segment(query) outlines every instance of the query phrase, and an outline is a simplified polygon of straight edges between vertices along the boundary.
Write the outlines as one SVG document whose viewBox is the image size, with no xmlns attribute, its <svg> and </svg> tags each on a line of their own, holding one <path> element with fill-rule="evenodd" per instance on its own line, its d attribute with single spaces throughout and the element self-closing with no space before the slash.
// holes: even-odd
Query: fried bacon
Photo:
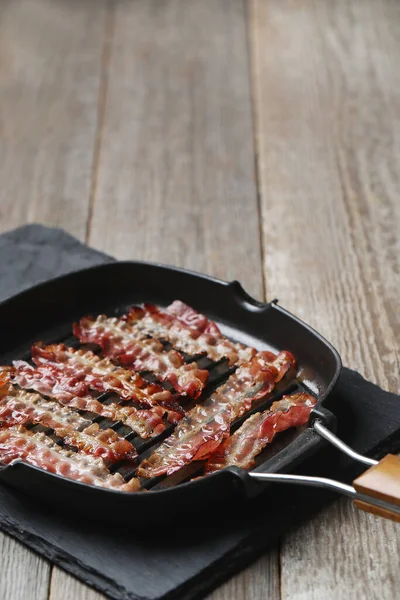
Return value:
<svg viewBox="0 0 400 600">
<path fill-rule="evenodd" d="M 227 404 L 221 406 L 216 404 L 210 407 L 199 405 L 190 410 L 174 431 L 147 459 L 142 462 L 137 471 L 137 476 L 148 478 L 155 477 L 166 474 L 170 475 L 194 460 L 199 460 L 213 451 L 229 433 L 232 416 L 231 407 Z"/>
<path fill-rule="evenodd" d="M 258 363 L 261 368 L 269 367 L 274 369 L 276 371 L 275 380 L 276 383 L 280 381 L 292 367 L 296 364 L 294 356 L 288 351 L 284 350 L 277 355 L 273 354 L 272 352 L 266 351 L 259 352 L 254 358 L 254 362 Z"/>
<path fill-rule="evenodd" d="M 34 433 L 27 430 L 22 426 L 13 426 L 0 431 L 0 462 L 6 465 L 21 460 L 45 470 L 86 484 L 123 491 L 134 492 L 140 490 L 140 482 L 135 478 L 126 483 L 121 474 L 110 474 L 102 459 L 96 457 L 65 450 L 61 448 L 50 438 L 42 433 Z"/>
<path fill-rule="evenodd" d="M 12 382 L 27 390 L 32 390 L 49 397 L 55 399 L 65 406 L 83 411 L 88 411 L 114 421 L 120 421 L 128 426 L 142 438 L 147 438 L 161 433 L 166 429 L 162 419 L 166 413 L 171 422 L 176 422 L 183 415 L 162 406 L 155 406 L 149 409 L 139 409 L 133 406 L 120 405 L 114 402 L 107 404 L 102 403 L 88 394 L 80 396 L 76 392 L 84 393 L 86 388 L 82 386 L 78 387 L 66 382 L 61 370 L 55 369 L 49 369 L 45 366 L 34 367 L 23 361 L 14 361 L 14 368 L 6 368 L 10 373 Z"/>
<path fill-rule="evenodd" d="M 209 321 L 206 317 L 180 301 L 175 301 L 165 310 L 151 304 L 144 304 L 144 308 L 133 307 L 127 316 L 127 320 L 138 333 L 143 336 L 148 335 L 162 338 L 171 343 L 176 348 L 192 355 L 205 354 L 214 362 L 226 358 L 231 366 L 248 362 L 256 352 L 256 350 L 237 342 L 233 342 L 224 336 L 213 321 Z"/>
<path fill-rule="evenodd" d="M 122 459 L 134 459 L 137 455 L 136 450 L 130 442 L 121 437 L 111 429 L 102 430 L 96 422 L 92 424 L 77 413 L 66 408 L 53 401 L 46 400 L 38 394 L 18 390 L 10 384 L 5 384 L 0 387 L 0 422 L 2 426 L 19 425 L 24 425 L 28 423 L 39 424 L 53 429 L 56 435 L 62 439 L 67 444 L 77 448 L 85 453 L 100 457 L 112 463 Z"/>
<path fill-rule="evenodd" d="M 271 443 L 277 433 L 293 427 L 298 427 L 307 423 L 311 411 L 317 400 L 307 393 L 298 393 L 290 396 L 284 396 L 280 401 L 274 402 L 269 410 L 250 416 L 238 430 L 220 445 L 207 461 L 205 468 L 205 474 L 211 473 L 228 466 L 233 465 L 248 469 L 253 466 L 255 457 L 259 454 L 266 445 Z"/>
<path fill-rule="evenodd" d="M 74 334 L 82 343 L 97 343 L 102 349 L 104 354 L 110 358 L 118 361 L 136 371 L 149 371 L 155 374 L 161 381 L 169 381 L 178 392 L 196 398 L 201 394 L 208 377 L 208 371 L 199 369 L 196 363 L 185 364 L 182 356 L 175 350 L 166 351 L 160 341 L 153 338 L 144 338 L 138 334 L 126 318 L 108 318 L 101 314 L 96 319 L 89 317 L 82 318 L 80 322 L 74 324 Z"/>
<path fill-rule="evenodd" d="M 204 404 L 195 406 L 178 424 L 173 433 L 146 459 L 141 463 L 137 471 L 138 476 L 149 478 L 166 474 L 170 475 L 192 461 L 208 458 L 229 434 L 232 421 L 249 411 L 255 402 L 270 393 L 281 376 L 281 364 L 283 357 L 272 355 L 268 352 L 259 352 L 248 362 L 239 367 L 234 374 L 230 376 L 226 382 L 218 388 Z M 288 369 L 294 358 L 288 353 L 286 359 Z"/>
<path fill-rule="evenodd" d="M 46 346 L 36 343 L 32 348 L 32 358 L 36 365 L 43 369 L 42 373 L 46 373 L 46 367 L 50 373 L 55 369 L 63 373 L 64 379 L 63 384 L 68 391 L 81 395 L 87 394 L 90 389 L 101 393 L 114 392 L 121 398 L 125 400 L 132 400 L 136 403 L 150 408 L 161 403 L 166 404 L 172 401 L 172 393 L 156 384 L 149 384 L 139 374 L 127 369 L 114 365 L 109 358 L 101 358 L 89 350 L 71 348 L 61 344 L 53 344 Z"/>
<path fill-rule="evenodd" d="M 173 315 L 179 319 L 183 324 L 199 335 L 203 333 L 214 335 L 220 334 L 220 330 L 214 322 L 210 320 L 204 315 L 198 312 L 190 306 L 179 300 L 175 300 L 166 310 L 169 314 Z"/>
</svg>

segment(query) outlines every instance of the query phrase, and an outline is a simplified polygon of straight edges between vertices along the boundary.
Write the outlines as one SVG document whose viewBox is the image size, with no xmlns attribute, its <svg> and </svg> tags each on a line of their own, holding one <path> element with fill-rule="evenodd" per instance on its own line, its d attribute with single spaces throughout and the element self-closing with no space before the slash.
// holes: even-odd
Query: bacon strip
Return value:
<svg viewBox="0 0 400 600">
<path fill-rule="evenodd" d="M 139 335 L 149 335 L 162 338 L 168 341 L 178 349 L 192 355 L 205 354 L 214 362 L 226 358 L 231 366 L 248 362 L 257 350 L 240 343 L 234 342 L 223 336 L 217 325 L 181 301 L 175 301 L 165 311 L 152 304 L 144 304 L 144 308 L 133 307 L 127 316 L 128 321 Z"/>
<path fill-rule="evenodd" d="M 282 372 L 273 365 L 276 361 L 280 365 L 282 358 L 278 355 L 271 363 L 271 352 L 259 352 L 249 362 L 244 364 L 219 387 L 203 405 L 196 405 L 179 423 L 172 434 L 145 460 L 141 463 L 137 471 L 138 476 L 149 478 L 166 474 L 170 475 L 192 461 L 206 458 L 213 453 L 225 438 L 229 436 L 230 426 L 233 420 L 250 410 L 255 401 L 265 396 L 272 391 Z"/>
<path fill-rule="evenodd" d="M 197 398 L 201 393 L 208 378 L 208 371 L 199 369 L 196 363 L 185 364 L 183 358 L 178 352 L 173 350 L 165 351 L 161 342 L 153 338 L 143 339 L 130 324 L 126 318 L 108 318 L 104 315 L 100 315 L 95 319 L 91 317 L 83 317 L 79 323 L 74 324 L 73 333 L 82 343 L 96 343 L 101 347 L 105 355 L 126 365 L 136 371 L 152 371 L 161 381 L 169 381 L 178 392 Z"/>
<path fill-rule="evenodd" d="M 232 413 L 229 404 L 220 406 L 216 404 L 206 409 L 203 405 L 196 405 L 184 418 L 169 437 L 147 459 L 142 462 L 137 471 L 138 477 L 150 478 L 160 476 L 165 474 L 170 475 L 192 461 L 201 458 L 214 450 L 229 433 L 232 417 Z"/>
<path fill-rule="evenodd" d="M 165 339 L 178 349 L 190 354 L 205 354 L 213 361 L 218 361 L 227 358 L 230 366 L 248 362 L 256 352 L 256 350 L 238 342 L 233 342 L 223 335 L 216 324 L 177 299 L 171 306 L 164 310 L 152 304 L 145 304 L 143 309 L 137 306 L 132 308 L 126 318 L 140 336 L 149 335 Z"/>
<path fill-rule="evenodd" d="M 183 409 L 177 403 L 169 390 L 164 390 L 160 385 L 147 383 L 138 373 L 116 366 L 107 358 L 101 358 L 94 353 L 88 350 L 70 348 L 62 344 L 54 344 L 46 346 L 36 343 L 32 348 L 32 357 L 37 366 L 36 370 L 29 370 L 29 365 L 20 361 L 14 362 L 14 366 L 18 367 L 30 379 L 34 379 L 37 387 L 38 381 L 47 382 L 50 378 L 54 383 L 57 392 L 65 391 L 76 395 L 83 396 L 93 390 L 101 393 L 114 392 L 123 400 L 132 400 L 136 408 L 151 408 L 163 406 L 163 410 L 159 409 L 155 412 L 160 415 L 166 414 L 170 423 L 176 423 L 183 415 Z M 36 390 L 46 394 L 45 389 Z M 26 382 L 20 386 L 27 388 Z"/>
<path fill-rule="evenodd" d="M 253 466 L 255 457 L 261 452 L 266 445 L 271 443 L 277 433 L 293 427 L 298 427 L 307 423 L 311 411 L 317 400 L 306 393 L 298 393 L 290 396 L 284 396 L 280 401 L 274 402 L 269 410 L 250 416 L 238 430 L 220 445 L 207 461 L 205 468 L 205 475 L 231 465 L 235 465 L 244 469 L 248 469 Z"/>
<path fill-rule="evenodd" d="M 231 365 L 250 361 L 256 350 L 243 344 L 237 342 L 233 342 L 223 335 L 216 323 L 186 304 L 179 300 L 175 300 L 166 310 L 169 314 L 174 316 L 182 324 L 190 328 L 194 337 L 200 336 L 202 343 L 207 344 L 207 340 L 210 345 L 215 345 L 223 357 L 227 357 Z"/>
<path fill-rule="evenodd" d="M 296 363 L 294 356 L 288 351 L 284 350 L 280 351 L 278 355 L 273 354 L 272 352 L 266 351 L 259 352 L 254 358 L 254 362 L 258 362 L 260 368 L 270 367 L 276 371 L 275 380 L 276 383 L 280 381 L 292 367 L 294 367 Z"/>
<path fill-rule="evenodd" d="M 62 449 L 50 438 L 42 433 L 33 433 L 21 426 L 4 429 L 0 431 L 0 462 L 6 465 L 21 460 L 49 472 L 91 485 L 131 492 L 140 491 L 140 482 L 135 478 L 126 483 L 121 474 L 111 474 L 103 463 L 102 459 Z"/>
<path fill-rule="evenodd" d="M 71 386 L 76 392 L 69 391 L 70 385 L 64 385 L 63 373 L 56 369 L 43 372 L 39 367 L 36 368 L 23 361 L 15 361 L 14 368 L 6 368 L 10 373 L 12 382 L 27 390 L 32 390 L 49 397 L 55 399 L 65 406 L 83 411 L 88 411 L 114 421 L 120 421 L 128 426 L 142 438 L 158 435 L 166 429 L 163 420 L 163 414 L 167 414 L 172 423 L 181 418 L 181 414 L 169 410 L 162 406 L 155 406 L 150 409 L 138 409 L 132 406 L 122 406 L 116 403 L 104 404 L 89 395 L 77 396 L 76 391 L 82 393 L 86 388 Z"/>
<path fill-rule="evenodd" d="M 56 402 L 46 400 L 38 394 L 31 393 L 16 389 L 11 384 L 0 386 L 0 422 L 3 426 L 18 425 L 25 425 L 30 422 L 36 424 L 38 423 L 53 429 L 56 435 L 66 443 L 77 448 L 85 453 L 100 457 L 112 463 L 122 459 L 132 459 L 137 456 L 137 452 L 131 443 L 120 436 L 111 429 L 102 430 L 97 423 L 92 424 L 77 413 L 69 410 Z"/>
<path fill-rule="evenodd" d="M 212 335 L 217 335 L 221 333 L 218 327 L 214 322 L 210 320 L 204 315 L 198 312 L 190 306 L 179 300 L 175 300 L 166 310 L 169 314 L 173 315 L 179 319 L 183 324 L 199 335 L 203 333 L 208 333 Z"/>
<path fill-rule="evenodd" d="M 149 384 L 139 374 L 127 369 L 114 365 L 109 358 L 101 358 L 89 350 L 71 348 L 61 344 L 52 344 L 47 346 L 37 343 L 32 346 L 32 358 L 36 365 L 42 369 L 42 373 L 52 372 L 56 369 L 62 373 L 63 377 L 62 385 L 67 391 L 80 395 L 86 395 L 90 389 L 101 393 L 114 392 L 121 398 L 125 400 L 132 400 L 137 404 L 152 407 L 161 403 L 166 404 L 172 401 L 172 393 L 156 384 Z"/>
</svg>

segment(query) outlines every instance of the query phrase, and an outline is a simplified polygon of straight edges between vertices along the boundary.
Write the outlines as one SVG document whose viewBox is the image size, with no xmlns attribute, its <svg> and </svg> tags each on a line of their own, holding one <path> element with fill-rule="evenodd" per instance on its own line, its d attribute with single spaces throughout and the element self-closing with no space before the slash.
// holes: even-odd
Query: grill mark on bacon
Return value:
<svg viewBox="0 0 400 600">
<path fill-rule="evenodd" d="M 162 403 L 167 404 L 173 400 L 171 392 L 156 384 L 149 384 L 137 372 L 114 365 L 109 358 L 101 358 L 89 350 L 69 348 L 63 344 L 53 344 L 46 346 L 36 343 L 32 348 L 32 358 L 37 366 L 42 368 L 45 374 L 45 366 L 50 370 L 58 369 L 63 374 L 65 386 L 71 385 L 71 390 L 74 394 L 82 386 L 83 394 L 87 394 L 89 389 L 102 393 L 109 392 L 115 392 L 121 399 L 133 401 L 149 407 Z"/>
<path fill-rule="evenodd" d="M 102 430 L 97 423 L 92 424 L 77 413 L 66 408 L 53 401 L 46 400 L 38 394 L 18 390 L 10 384 L 4 384 L 0 389 L 0 422 L 3 426 L 18 425 L 25 425 L 29 423 L 40 424 L 53 429 L 57 436 L 67 444 L 73 446 L 86 453 L 103 458 L 111 463 L 124 459 L 133 459 L 137 457 L 137 452 L 131 443 L 120 436 L 111 429 Z"/>
<path fill-rule="evenodd" d="M 153 412 L 160 415 L 166 415 L 169 422 L 176 423 L 185 413 L 169 390 L 165 390 L 158 384 L 150 384 L 139 375 L 131 370 L 114 365 L 109 358 L 101 358 L 89 350 L 71 348 L 61 344 L 54 344 L 46 346 L 36 343 L 32 348 L 32 356 L 37 367 L 35 372 L 31 372 L 34 379 L 52 378 L 55 382 L 56 391 L 66 391 L 81 396 L 86 395 L 92 390 L 102 393 L 114 392 L 123 400 L 131 400 L 137 409 L 163 407 L 163 411 L 159 408 Z M 18 366 L 19 361 L 13 365 Z M 26 362 L 24 367 L 26 372 Z"/>
<path fill-rule="evenodd" d="M 199 460 L 213 451 L 229 433 L 230 425 L 232 419 L 230 406 L 228 404 L 223 406 L 215 405 L 207 410 L 202 405 L 198 405 L 187 414 L 174 431 L 149 458 L 143 461 L 136 472 L 139 477 L 150 478 L 160 476 L 165 474 L 170 475 L 194 460 Z"/>
<path fill-rule="evenodd" d="M 165 311 L 152 304 L 144 304 L 144 308 L 132 307 L 126 318 L 138 335 L 144 336 L 149 335 L 162 338 L 168 341 L 177 349 L 193 355 L 205 354 L 212 360 L 217 362 L 224 358 L 228 359 L 229 365 L 232 366 L 248 362 L 255 353 L 255 349 L 240 343 L 231 341 L 223 335 L 216 324 L 180 301 L 176 301 L 169 307 Z"/>
<path fill-rule="evenodd" d="M 203 405 L 197 405 L 180 421 L 172 434 L 146 459 L 139 466 L 137 473 L 139 477 L 149 478 L 164 475 L 170 475 L 184 466 L 194 460 L 204 460 L 215 451 L 224 439 L 229 436 L 230 426 L 233 421 L 250 410 L 255 402 L 270 393 L 281 376 L 283 357 L 272 355 L 268 352 L 259 352 L 249 362 L 244 364 L 219 387 Z M 286 353 L 287 370 L 294 360 L 292 356 Z M 273 365 L 277 363 L 278 369 Z"/>
<path fill-rule="evenodd" d="M 74 324 L 73 333 L 82 343 L 95 343 L 99 345 L 106 356 L 123 364 L 137 371 L 149 371 L 155 374 L 161 381 L 169 381 L 178 392 L 196 398 L 201 394 L 208 378 L 208 371 L 199 369 L 196 363 L 185 364 L 182 356 L 175 350 L 165 351 L 161 342 L 155 338 L 143 339 L 131 325 L 126 318 L 109 318 L 104 315 L 100 315 L 95 319 L 91 317 L 83 317 L 79 323 Z"/>
<path fill-rule="evenodd" d="M 32 390 L 56 400 L 67 407 L 83 411 L 88 411 L 116 422 L 120 421 L 131 428 L 137 435 L 144 439 L 158 435 L 166 429 L 162 419 L 166 413 L 170 420 L 181 418 L 181 414 L 170 410 L 162 406 L 155 406 L 149 409 L 139 409 L 133 406 L 122 406 L 114 402 L 103 404 L 88 394 L 80 396 L 75 393 L 68 391 L 69 387 L 63 385 L 62 373 L 58 370 L 43 372 L 23 361 L 15 361 L 14 368 L 9 369 L 12 383 L 17 384 L 24 389 Z M 84 389 L 80 388 L 81 394 Z"/>
<path fill-rule="evenodd" d="M 0 431 L 0 462 L 6 465 L 13 464 L 18 459 L 52 473 L 87 484 L 128 492 L 140 491 L 140 482 L 135 478 L 126 483 L 120 474 L 110 474 L 103 461 L 99 458 L 62 449 L 50 438 L 42 433 L 34 433 L 27 430 L 22 426 L 6 428 Z"/>
<path fill-rule="evenodd" d="M 232 465 L 247 469 L 251 468 L 254 464 L 254 459 L 266 446 L 272 442 L 276 434 L 292 427 L 298 427 L 307 423 L 311 411 L 317 400 L 307 393 L 298 393 L 290 396 L 284 396 L 280 401 L 274 402 L 269 410 L 250 416 L 238 430 L 220 445 L 207 461 L 204 473 L 208 474 Z"/>
</svg>

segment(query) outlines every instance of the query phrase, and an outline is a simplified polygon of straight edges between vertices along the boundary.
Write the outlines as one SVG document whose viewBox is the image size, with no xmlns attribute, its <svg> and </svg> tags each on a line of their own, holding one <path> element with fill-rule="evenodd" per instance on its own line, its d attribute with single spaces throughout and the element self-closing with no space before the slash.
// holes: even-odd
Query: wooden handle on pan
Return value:
<svg viewBox="0 0 400 600">
<path fill-rule="evenodd" d="M 388 453 L 377 465 L 371 467 L 353 482 L 354 487 L 359 493 L 400 506 L 400 457 Z M 356 499 L 353 504 L 358 508 L 395 521 L 400 522 L 400 514 L 393 512 L 388 509 L 370 504 L 366 501 L 362 501 Z"/>
</svg>

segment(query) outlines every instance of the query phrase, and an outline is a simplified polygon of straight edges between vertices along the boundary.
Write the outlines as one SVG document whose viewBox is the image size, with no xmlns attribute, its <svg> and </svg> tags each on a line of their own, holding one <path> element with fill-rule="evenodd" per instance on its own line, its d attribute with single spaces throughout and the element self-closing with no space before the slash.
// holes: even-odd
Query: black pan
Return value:
<svg viewBox="0 0 400 600">
<path fill-rule="evenodd" d="M 48 343 L 62 340 L 71 336 L 71 324 L 85 314 L 120 312 L 133 304 L 150 302 L 164 307 L 178 298 L 217 322 L 224 333 L 233 339 L 252 345 L 258 349 L 267 349 L 276 352 L 285 348 L 293 353 L 298 363 L 296 386 L 314 395 L 319 400 L 312 413 L 308 427 L 298 433 L 283 447 L 273 453 L 250 474 L 240 468 L 230 467 L 214 474 L 172 487 L 132 494 L 93 487 L 52 474 L 21 462 L 6 466 L 0 464 L 0 480 L 31 496 L 63 510 L 74 511 L 85 517 L 137 525 L 139 516 L 141 525 L 163 519 L 164 514 L 172 515 L 202 509 L 212 503 L 236 499 L 242 501 L 263 491 L 268 484 L 255 481 L 254 476 L 259 473 L 286 473 L 291 471 L 305 459 L 320 449 L 325 442 L 312 425 L 316 421 L 328 428 L 333 429 L 335 419 L 329 401 L 329 395 L 339 376 L 341 369 L 341 360 L 336 350 L 320 334 L 278 305 L 277 300 L 267 304 L 258 302 L 248 295 L 237 281 L 229 283 L 214 278 L 184 270 L 161 265 L 138 262 L 116 262 L 91 268 L 64 276 L 36 286 L 9 299 L 0 304 L 1 339 L 0 344 L 0 364 L 6 364 L 15 359 L 28 357 L 32 341 L 42 340 Z"/>
</svg>

